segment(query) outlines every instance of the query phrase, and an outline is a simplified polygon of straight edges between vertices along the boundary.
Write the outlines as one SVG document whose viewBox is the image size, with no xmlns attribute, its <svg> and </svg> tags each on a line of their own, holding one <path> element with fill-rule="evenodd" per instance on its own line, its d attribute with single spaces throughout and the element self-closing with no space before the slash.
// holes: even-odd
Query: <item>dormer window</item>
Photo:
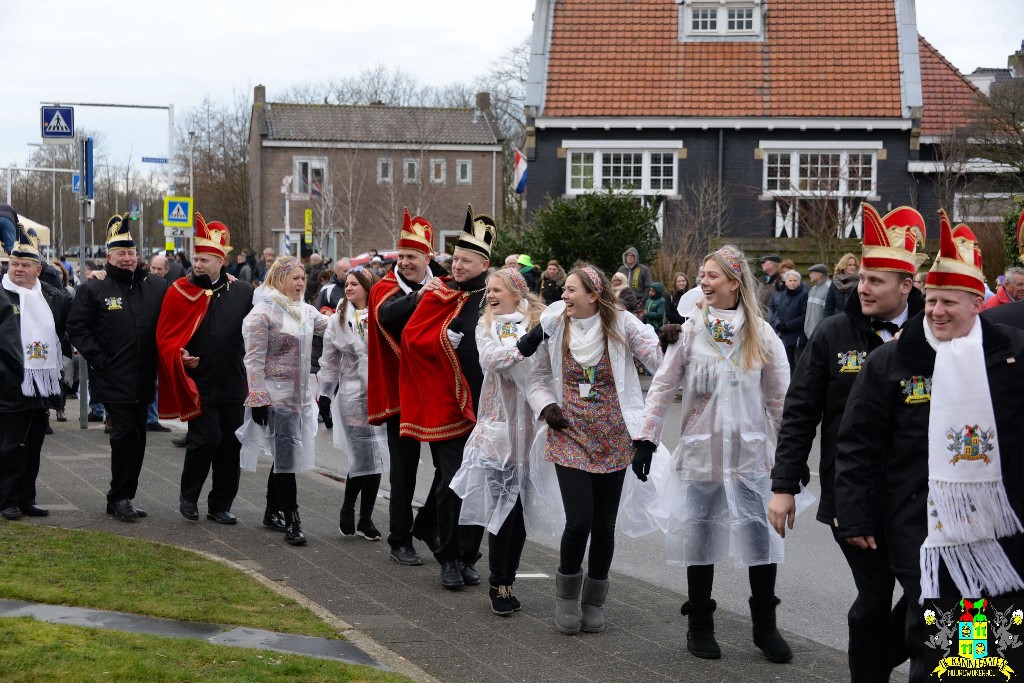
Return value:
<svg viewBox="0 0 1024 683">
<path fill-rule="evenodd" d="M 680 40 L 687 41 L 728 40 L 760 40 L 762 36 L 762 0 L 676 0 L 680 7 Z"/>
</svg>

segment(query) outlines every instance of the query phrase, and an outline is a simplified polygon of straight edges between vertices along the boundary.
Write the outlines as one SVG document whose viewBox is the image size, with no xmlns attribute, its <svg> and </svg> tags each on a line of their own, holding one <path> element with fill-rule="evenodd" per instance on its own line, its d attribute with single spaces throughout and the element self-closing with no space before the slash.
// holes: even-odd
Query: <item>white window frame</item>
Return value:
<svg viewBox="0 0 1024 683">
<path fill-rule="evenodd" d="M 421 176 L 420 160 L 416 158 L 407 157 L 402 159 L 403 181 L 406 184 L 419 184 Z M 414 169 L 414 173 L 411 177 L 409 173 L 410 164 L 412 164 Z"/>
<path fill-rule="evenodd" d="M 773 201 L 775 210 L 775 237 L 798 237 L 800 232 L 799 217 L 799 202 L 835 198 L 838 212 L 846 218 L 841 228 L 839 237 L 861 237 L 863 225 L 861 203 L 866 200 L 877 200 L 878 171 L 877 167 L 879 152 L 883 147 L 882 141 L 761 141 L 759 147 L 763 155 L 762 170 L 762 199 Z M 800 189 L 800 166 L 801 156 L 811 154 L 839 155 L 838 187 L 818 190 Z M 871 184 L 867 190 L 849 190 L 849 155 L 871 155 Z M 773 155 L 789 155 L 789 187 L 785 189 L 768 189 L 770 163 Z M 784 200 L 789 206 L 784 209 L 778 200 Z"/>
<path fill-rule="evenodd" d="M 431 184 L 438 185 L 444 185 L 447 181 L 447 163 L 445 159 L 441 158 L 432 158 L 430 161 L 430 178 Z"/>
<path fill-rule="evenodd" d="M 609 189 L 615 193 L 649 196 L 659 195 L 668 196 L 676 196 L 679 185 L 678 151 L 683 148 L 682 140 L 664 141 L 610 141 L 578 141 L 566 140 L 561 144 L 566 150 L 565 191 L 567 195 L 577 195 Z M 604 188 L 603 166 L 606 154 L 619 154 L 621 153 L 641 154 L 642 168 L 640 186 L 635 188 Z M 652 188 L 651 158 L 655 154 L 668 154 L 674 161 L 671 167 L 673 172 L 671 187 Z M 593 154 L 592 167 L 593 188 L 573 188 L 573 164 L 574 156 L 579 154 Z"/>
<path fill-rule="evenodd" d="M 1005 212 L 994 214 L 972 213 L 965 215 L 965 211 L 975 208 L 977 204 L 992 201 L 1006 200 L 1006 204 L 1011 204 L 1018 195 L 1010 192 L 959 192 L 954 194 L 952 221 L 972 224 L 996 222 L 1002 223 L 1005 218 Z"/>
<path fill-rule="evenodd" d="M 293 193 L 307 197 L 312 196 L 312 183 L 315 170 L 319 169 L 321 173 L 321 194 L 326 190 L 329 165 L 327 157 L 311 156 L 294 156 L 293 161 Z M 308 174 L 304 174 L 302 170 L 303 163 L 307 165 Z"/>
<path fill-rule="evenodd" d="M 684 40 L 689 39 L 754 39 L 763 37 L 762 14 L 762 0 L 675 0 L 680 6 L 680 38 Z M 750 11 L 750 28 L 729 29 L 729 12 L 739 10 Z M 694 22 L 713 22 L 714 28 L 695 27 Z"/>
<path fill-rule="evenodd" d="M 378 184 L 392 184 L 394 177 L 394 165 L 393 160 L 389 157 L 379 157 L 377 160 L 377 180 Z M 384 170 L 385 166 L 388 170 L 386 176 Z"/>
<path fill-rule="evenodd" d="M 472 185 L 472 159 L 458 159 L 456 162 L 456 183 L 462 185 Z M 464 167 L 466 170 L 466 177 L 463 179 L 462 170 Z"/>
</svg>

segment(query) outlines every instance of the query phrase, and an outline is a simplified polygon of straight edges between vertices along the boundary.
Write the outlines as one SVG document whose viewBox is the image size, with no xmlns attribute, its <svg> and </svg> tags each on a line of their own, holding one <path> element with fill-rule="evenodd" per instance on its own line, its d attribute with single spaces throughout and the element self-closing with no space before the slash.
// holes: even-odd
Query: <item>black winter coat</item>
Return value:
<svg viewBox="0 0 1024 683">
<path fill-rule="evenodd" d="M 5 404 L 9 401 L 18 401 L 22 397 L 21 386 L 24 372 L 23 357 L 21 349 L 20 322 L 14 313 L 7 291 L 0 287 L 0 400 Z"/>
<path fill-rule="evenodd" d="M 396 344 L 400 344 L 402 331 L 414 312 L 418 301 L 415 294 L 422 286 L 418 283 L 410 283 L 396 270 L 395 275 L 411 288 L 412 292 L 408 294 L 400 293 L 390 298 L 380 307 L 378 319 L 380 323 L 394 339 Z M 442 266 L 431 260 L 429 266 L 432 275 L 438 277 L 447 275 Z"/>
<path fill-rule="evenodd" d="M 564 277 L 560 285 L 558 281 L 546 277 L 542 277 L 540 287 L 540 295 L 542 300 L 545 305 L 549 305 L 560 300 L 564 289 Z"/>
<path fill-rule="evenodd" d="M 66 327 L 70 340 L 89 364 L 92 390 L 91 399 L 97 402 L 117 404 L 136 403 L 151 403 L 154 397 L 156 376 L 156 348 L 155 333 L 163 296 L 168 286 L 165 280 L 139 269 L 129 271 L 117 268 L 107 263 L 105 280 L 90 279 L 79 288 L 71 308 Z"/>
<path fill-rule="evenodd" d="M 837 437 L 849 394 L 866 358 L 884 343 L 870 327 L 870 319 L 862 314 L 859 297 L 852 297 L 843 313 L 825 319 L 816 327 L 799 360 L 787 393 L 772 476 L 772 490 L 778 492 L 799 493 L 799 483 L 808 473 L 808 459 L 819 423 L 821 427 L 820 464 L 821 491 L 816 519 L 833 526 L 835 517 L 835 458 Z M 915 287 L 908 297 L 908 313 L 911 318 L 923 310 L 924 302 L 921 293 Z"/>
<path fill-rule="evenodd" d="M 208 308 L 203 320 L 186 346 L 187 353 L 200 359 L 196 368 L 185 371 L 194 380 L 203 405 L 242 404 L 248 393 L 247 379 L 243 361 L 245 351 L 242 333 L 242 321 L 252 308 L 253 287 L 250 283 L 239 281 L 227 282 L 226 271 L 222 270 L 219 280 L 213 291 Z M 209 282 L 199 283 L 193 275 L 190 281 L 201 286 Z"/>
<path fill-rule="evenodd" d="M 769 321 L 786 347 L 801 347 L 805 345 L 807 340 L 803 330 L 809 289 L 802 282 L 796 290 L 784 289 L 775 293 L 772 298 L 772 309 Z"/>
<path fill-rule="evenodd" d="M 836 502 L 839 536 L 846 537 L 878 534 L 880 524 L 888 541 L 892 570 L 900 575 L 920 576 L 919 551 L 927 535 L 928 457 L 928 430 L 930 399 L 911 403 L 907 390 L 912 378 L 932 378 L 936 354 L 925 338 L 923 313 L 909 320 L 896 343 L 886 344 L 871 354 L 855 381 L 839 431 L 836 462 Z M 1024 420 L 1020 420 L 1019 399 L 1024 393 L 1024 331 L 991 323 L 982 317 L 983 347 L 1000 451 L 1003 481 L 1010 503 L 1018 517 L 1024 519 Z M 1024 535 L 999 540 L 1019 573 L 1024 569 Z"/>
<path fill-rule="evenodd" d="M 1020 329 L 1024 329 L 1024 301 L 1018 301 L 1008 304 L 1004 304 L 982 312 L 982 316 L 995 323 L 1006 325 Z"/>
<path fill-rule="evenodd" d="M 42 293 L 53 317 L 56 332 L 62 348 L 62 355 L 71 357 L 73 353 L 72 346 L 66 335 L 66 323 L 70 309 L 72 297 L 62 289 L 57 289 L 40 280 Z M 59 396 L 43 398 L 37 397 L 24 397 L 20 389 L 20 385 L 23 374 L 23 369 L 17 375 L 19 387 L 16 398 L 6 400 L 0 400 L 0 411 L 9 411 L 28 410 L 48 407 L 57 408 L 62 408 L 62 398 Z M 20 296 L 16 293 L 4 290 L 9 299 L 14 311 L 14 318 L 18 332 L 18 343 L 20 349 Z"/>
<path fill-rule="evenodd" d="M 476 278 L 463 283 L 450 282 L 448 286 L 471 293 L 454 320 L 460 321 L 455 326 L 457 332 L 462 332 L 463 336 L 456 350 L 456 354 L 472 395 L 474 412 L 478 414 L 478 406 L 483 377 L 483 372 L 480 365 L 475 331 L 480 317 L 487 277 L 486 272 Z"/>
</svg>

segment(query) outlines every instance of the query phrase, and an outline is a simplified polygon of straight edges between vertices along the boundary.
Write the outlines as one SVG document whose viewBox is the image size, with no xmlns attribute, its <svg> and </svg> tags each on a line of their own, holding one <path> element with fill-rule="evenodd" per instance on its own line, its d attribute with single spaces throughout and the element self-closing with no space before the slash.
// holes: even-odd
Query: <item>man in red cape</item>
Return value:
<svg viewBox="0 0 1024 683">
<path fill-rule="evenodd" d="M 466 441 L 473 428 L 483 376 L 476 345 L 475 331 L 484 297 L 490 253 L 496 233 L 495 221 L 487 215 L 474 215 L 471 205 L 452 257 L 452 279 L 432 281 L 404 330 L 401 341 L 402 360 L 399 386 L 402 409 L 401 434 L 429 443 L 432 455 L 441 474 L 436 491 L 441 548 L 434 553 L 441 565 L 441 582 L 446 589 L 479 584 L 480 578 L 475 566 L 484 528 L 459 524 L 461 500 L 449 486 L 461 464 Z"/>
<path fill-rule="evenodd" d="M 400 368 L 402 363 L 401 340 L 405 326 L 421 301 L 428 287 L 434 289 L 441 285 L 434 272 L 443 273 L 442 269 L 430 259 L 432 248 L 432 225 L 420 216 L 412 218 L 406 208 L 397 248 L 398 258 L 395 270 L 386 274 L 370 291 L 368 319 L 368 373 L 371 380 L 368 386 L 368 420 L 373 425 L 386 424 L 391 462 L 390 473 L 391 496 L 389 506 L 390 530 L 388 538 L 391 559 L 404 566 L 417 566 L 423 564 L 413 545 L 413 537 L 423 540 L 433 552 L 440 546 L 437 527 L 435 493 L 439 480 L 439 471 L 435 473 L 426 501 L 414 519 L 412 505 L 421 448 L 418 440 L 400 435 Z M 412 409 L 411 404 L 401 404 L 403 409 Z"/>
<path fill-rule="evenodd" d="M 248 282 L 230 281 L 224 267 L 226 255 L 231 249 L 228 227 L 218 222 L 206 223 L 201 214 L 196 213 L 195 253 L 191 276 L 178 278 L 166 292 L 157 326 L 159 413 L 165 419 L 176 417 L 188 423 L 185 461 L 182 475 L 179 510 L 185 518 L 195 522 L 199 519 L 198 500 L 203 485 L 212 468 L 212 486 L 208 498 L 208 519 L 224 524 L 235 524 L 237 520 L 230 510 L 238 489 L 240 444 L 234 433 L 243 421 L 243 402 L 248 392 L 243 361 L 242 321 L 252 307 L 253 287 Z"/>
</svg>

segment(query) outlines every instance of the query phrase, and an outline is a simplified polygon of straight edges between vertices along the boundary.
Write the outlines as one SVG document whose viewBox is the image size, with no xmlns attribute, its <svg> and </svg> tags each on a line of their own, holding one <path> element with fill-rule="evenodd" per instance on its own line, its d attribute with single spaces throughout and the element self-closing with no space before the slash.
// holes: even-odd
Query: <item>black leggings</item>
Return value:
<svg viewBox="0 0 1024 683">
<path fill-rule="evenodd" d="M 372 514 L 382 476 L 380 473 L 353 477 L 348 477 L 346 485 L 342 509 L 344 511 L 354 511 L 356 499 L 361 493 L 360 512 L 360 519 L 369 519 Z"/>
<path fill-rule="evenodd" d="M 559 572 L 564 575 L 580 573 L 589 537 L 590 547 L 588 567 L 588 577 L 597 580 L 607 580 L 614 552 L 614 534 L 619 502 L 624 481 L 625 469 L 609 473 L 592 473 L 556 464 L 556 471 L 567 522 L 561 539 Z"/>
<path fill-rule="evenodd" d="M 488 534 L 488 554 L 490 573 L 489 582 L 490 586 L 512 585 L 515 580 L 525 542 L 527 537 L 524 522 L 524 515 L 521 498 L 517 498 L 516 504 L 504 522 L 497 534 Z"/>
<path fill-rule="evenodd" d="M 267 493 L 267 509 L 271 511 L 292 512 L 297 511 L 297 485 L 294 473 L 276 473 L 272 466 L 268 480 Z"/>
<path fill-rule="evenodd" d="M 752 596 L 755 602 L 766 604 L 774 599 L 777 570 L 777 564 L 754 565 L 748 568 L 748 577 Z M 714 574 L 714 564 L 708 565 L 692 565 L 687 567 L 688 598 L 692 603 L 703 603 L 711 599 Z"/>
</svg>

